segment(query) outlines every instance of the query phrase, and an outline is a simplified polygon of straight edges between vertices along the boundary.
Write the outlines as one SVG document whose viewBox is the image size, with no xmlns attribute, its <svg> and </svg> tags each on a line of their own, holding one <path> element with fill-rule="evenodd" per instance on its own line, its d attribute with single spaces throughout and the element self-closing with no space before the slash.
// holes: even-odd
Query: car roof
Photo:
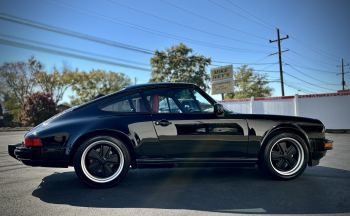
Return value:
<svg viewBox="0 0 350 216">
<path fill-rule="evenodd" d="M 83 104 L 74 107 L 72 108 L 77 109 L 96 102 L 98 101 L 101 101 L 105 99 L 120 93 L 123 92 L 135 89 L 145 88 L 162 87 L 196 87 L 196 85 L 191 83 L 176 83 L 165 82 L 161 83 L 149 83 L 126 86 L 120 91 L 115 92 L 98 98 L 92 100 Z"/>
<path fill-rule="evenodd" d="M 126 90 L 126 91 L 134 89 L 143 88 L 161 87 L 193 87 L 197 85 L 190 83 L 176 83 L 168 82 L 164 82 L 162 83 L 150 83 L 140 84 L 127 86 L 122 90 Z"/>
</svg>

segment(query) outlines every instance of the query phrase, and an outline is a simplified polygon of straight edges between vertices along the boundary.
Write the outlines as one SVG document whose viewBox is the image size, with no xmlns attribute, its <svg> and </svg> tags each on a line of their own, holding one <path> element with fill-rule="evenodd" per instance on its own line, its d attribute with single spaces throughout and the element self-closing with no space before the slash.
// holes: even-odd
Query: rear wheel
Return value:
<svg viewBox="0 0 350 216">
<path fill-rule="evenodd" d="M 259 156 L 259 167 L 266 175 L 275 179 L 282 180 L 290 180 L 296 178 L 303 173 L 307 165 L 308 157 L 309 154 L 308 149 L 303 139 L 299 136 L 293 133 L 285 132 L 276 135 L 269 140 L 263 148 Z"/>
<path fill-rule="evenodd" d="M 76 173 L 81 180 L 87 184 L 93 187 L 101 188 L 110 187 L 120 182 L 126 175 L 129 169 L 130 165 L 130 155 L 127 148 L 124 143 L 120 140 L 116 138 L 108 136 L 96 136 L 85 141 L 79 148 L 76 153 L 74 160 L 74 166 Z"/>
</svg>

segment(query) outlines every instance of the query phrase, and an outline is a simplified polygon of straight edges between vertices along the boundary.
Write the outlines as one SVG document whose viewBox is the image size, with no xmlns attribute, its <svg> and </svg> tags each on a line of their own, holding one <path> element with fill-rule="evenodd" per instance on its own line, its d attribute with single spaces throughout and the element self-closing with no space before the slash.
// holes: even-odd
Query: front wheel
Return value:
<svg viewBox="0 0 350 216">
<path fill-rule="evenodd" d="M 79 148 L 76 153 L 74 160 L 74 165 L 75 171 L 79 178 L 85 183 L 93 187 L 102 188 L 110 187 L 120 182 L 126 175 L 129 169 L 130 165 L 130 155 L 127 148 L 124 143 L 120 140 L 116 138 L 108 136 L 96 136 L 85 141 Z"/>
<path fill-rule="evenodd" d="M 278 134 L 271 138 L 263 148 L 259 156 L 259 167 L 266 175 L 275 179 L 282 180 L 291 180 L 296 178 L 303 173 L 307 165 L 309 152 L 304 140 L 299 136 L 293 133 L 286 132 Z"/>
</svg>

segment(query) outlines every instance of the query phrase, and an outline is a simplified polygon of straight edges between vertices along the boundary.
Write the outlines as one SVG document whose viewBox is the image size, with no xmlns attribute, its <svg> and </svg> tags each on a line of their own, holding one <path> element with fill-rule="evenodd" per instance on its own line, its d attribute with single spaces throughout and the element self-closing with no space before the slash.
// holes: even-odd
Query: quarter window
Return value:
<svg viewBox="0 0 350 216">
<path fill-rule="evenodd" d="M 139 93 L 135 94 L 134 94 L 123 97 L 115 100 L 111 102 L 104 105 L 104 106 L 100 109 L 104 111 L 117 112 L 148 112 Z"/>
</svg>

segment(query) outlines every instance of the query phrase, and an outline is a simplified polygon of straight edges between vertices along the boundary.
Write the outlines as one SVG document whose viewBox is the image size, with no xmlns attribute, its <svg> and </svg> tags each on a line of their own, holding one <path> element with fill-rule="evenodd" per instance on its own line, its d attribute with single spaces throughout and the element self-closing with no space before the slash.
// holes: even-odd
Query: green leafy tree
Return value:
<svg viewBox="0 0 350 216">
<path fill-rule="evenodd" d="M 71 105 L 76 106 L 94 99 L 99 93 L 108 94 L 121 90 L 124 87 L 132 84 L 131 80 L 128 76 L 123 73 L 117 73 L 110 71 L 108 72 L 100 70 L 93 70 L 89 73 L 83 72 L 75 74 L 75 79 L 78 81 L 72 86 L 72 90 L 76 92 L 77 97 L 71 96 Z"/>
<path fill-rule="evenodd" d="M 40 72 L 36 75 L 38 84 L 44 92 L 50 92 L 52 95 L 56 104 L 61 100 L 64 94 L 68 88 L 72 86 L 78 82 L 78 75 L 79 73 L 77 68 L 75 71 L 70 71 L 66 67 L 62 70 L 61 74 L 55 67 L 53 73 L 49 74 L 45 72 Z"/>
<path fill-rule="evenodd" d="M 48 119 L 59 112 L 57 110 L 57 105 L 54 101 L 51 95 L 51 93 L 39 92 L 35 92 L 28 96 L 25 96 L 25 101 L 22 105 L 22 109 L 23 109 L 22 113 L 20 114 L 18 118 L 20 122 L 21 122 L 23 126 L 35 126 L 39 124 Z"/>
<path fill-rule="evenodd" d="M 192 49 L 181 43 L 179 45 L 173 46 L 170 48 L 166 48 L 165 51 L 160 51 L 156 50 L 154 55 L 150 60 L 152 68 L 151 78 L 148 83 L 167 82 L 180 82 L 193 83 L 197 85 L 206 91 L 210 89 L 208 84 L 210 77 L 205 70 L 206 66 L 211 65 L 211 58 L 207 58 L 204 56 L 195 54 L 191 55 L 194 51 Z"/>
<path fill-rule="evenodd" d="M 18 117 L 20 114 L 22 110 L 21 104 L 20 103 L 14 93 L 12 93 L 9 91 L 3 94 L 5 95 L 3 96 L 4 100 L 4 105 L 7 111 L 4 116 L 4 125 L 7 127 L 11 127 L 18 126 L 19 124 Z M 12 124 L 11 122 L 12 120 Z"/>
<path fill-rule="evenodd" d="M 252 68 L 248 68 L 248 65 L 242 65 L 244 66 L 238 68 L 236 72 L 234 74 L 235 81 L 234 82 L 234 92 L 232 93 L 227 93 L 224 98 L 225 99 L 238 99 L 254 97 L 266 97 L 271 96 L 271 95 L 274 90 L 274 89 L 268 86 L 269 83 L 266 78 L 267 78 L 267 74 L 260 74 L 254 73 L 254 69 Z"/>
<path fill-rule="evenodd" d="M 27 62 L 23 61 L 15 62 L 5 62 L 0 68 L 0 79 L 1 77 L 0 83 L 3 85 L 0 89 L 3 93 L 5 91 L 9 91 L 13 93 L 21 105 L 24 101 L 24 96 L 28 95 L 32 93 L 37 83 L 36 80 L 36 74 L 38 74 L 42 68 L 42 66 L 40 62 L 36 60 L 32 56 Z"/>
</svg>

